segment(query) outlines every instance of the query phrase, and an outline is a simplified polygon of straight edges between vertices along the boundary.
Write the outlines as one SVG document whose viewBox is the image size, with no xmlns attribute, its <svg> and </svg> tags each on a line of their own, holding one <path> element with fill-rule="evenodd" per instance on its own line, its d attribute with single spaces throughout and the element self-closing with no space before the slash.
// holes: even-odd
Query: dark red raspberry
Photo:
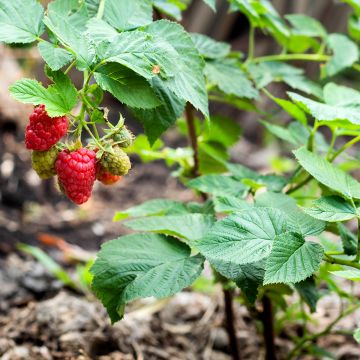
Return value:
<svg viewBox="0 0 360 360">
<path fill-rule="evenodd" d="M 123 176 L 114 175 L 108 172 L 102 168 L 100 164 L 97 164 L 96 175 L 96 179 L 105 185 L 112 185 L 119 181 L 122 177 Z"/>
<path fill-rule="evenodd" d="M 59 180 L 60 186 L 66 195 L 74 202 L 79 205 L 87 201 L 91 195 L 92 189 L 96 176 L 96 155 L 94 151 L 84 148 L 72 152 L 65 150 L 59 153 L 55 165 L 56 172 Z"/>
<path fill-rule="evenodd" d="M 44 105 L 40 105 L 35 108 L 33 112 L 29 117 L 30 121 L 26 128 L 26 132 L 25 139 L 26 148 L 31 150 L 44 151 L 50 149 L 54 145 L 66 134 L 68 128 L 69 122 L 66 116 L 52 118 L 48 116 Z"/>
</svg>

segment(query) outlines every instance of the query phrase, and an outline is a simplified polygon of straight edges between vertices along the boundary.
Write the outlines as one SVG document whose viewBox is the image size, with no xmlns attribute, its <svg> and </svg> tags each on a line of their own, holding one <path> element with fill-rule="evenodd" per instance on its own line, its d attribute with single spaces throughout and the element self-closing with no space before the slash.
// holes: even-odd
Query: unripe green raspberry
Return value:
<svg viewBox="0 0 360 360">
<path fill-rule="evenodd" d="M 123 127 L 119 132 L 115 134 L 113 140 L 121 147 L 125 148 L 129 147 L 133 144 L 134 138 L 134 136 L 131 131 L 126 128 L 126 126 L 123 126 Z"/>
<path fill-rule="evenodd" d="M 32 151 L 32 167 L 37 173 L 41 179 L 48 179 L 56 174 L 54 165 L 59 151 L 55 146 L 46 151 Z"/>
<path fill-rule="evenodd" d="M 127 174 L 131 168 L 130 160 L 128 156 L 119 146 L 113 147 L 114 154 L 107 152 L 104 153 L 100 161 L 101 165 L 105 171 L 109 172 L 110 174 L 115 175 L 122 176 Z"/>
</svg>

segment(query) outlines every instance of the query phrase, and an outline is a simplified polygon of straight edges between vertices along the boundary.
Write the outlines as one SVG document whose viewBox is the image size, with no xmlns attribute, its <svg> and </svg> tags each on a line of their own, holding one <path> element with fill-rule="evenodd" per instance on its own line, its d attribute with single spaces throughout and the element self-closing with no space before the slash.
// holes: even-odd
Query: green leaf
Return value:
<svg viewBox="0 0 360 360">
<path fill-rule="evenodd" d="M 223 269 L 230 266 L 235 266 L 257 262 L 265 258 L 269 255 L 272 243 L 276 236 L 285 232 L 286 228 L 285 217 L 279 210 L 266 208 L 253 208 L 239 213 L 235 213 L 226 218 L 218 221 L 210 230 L 205 237 L 197 241 L 195 245 L 199 250 L 215 268 L 218 272 L 223 273 Z"/>
<path fill-rule="evenodd" d="M 290 131 L 290 130 L 283 126 L 275 125 L 277 124 L 272 124 L 266 121 L 261 121 L 261 124 L 265 126 L 268 131 L 277 137 L 282 140 L 290 143 L 293 145 L 302 145 L 302 143 L 300 144 L 298 143 L 298 139 L 293 137 L 291 132 Z"/>
<path fill-rule="evenodd" d="M 77 61 L 76 65 L 79 70 L 84 70 L 90 67 L 94 59 L 95 52 L 86 34 L 87 30 L 86 26 L 89 19 L 87 9 L 84 2 L 80 6 L 77 0 L 62 1 L 64 0 L 57 0 L 49 3 L 47 14 L 44 19 L 44 23 L 66 48 L 70 48 L 75 56 Z"/>
<path fill-rule="evenodd" d="M 160 81 L 163 88 L 174 93 L 178 98 L 191 103 L 203 113 L 208 118 L 208 102 L 203 73 L 203 60 L 196 49 L 190 37 L 180 25 L 165 20 L 161 20 L 153 23 L 140 31 L 125 32 L 118 35 L 111 43 L 107 41 L 100 43 L 97 50 L 101 60 L 109 62 L 116 62 L 128 67 L 142 76 L 149 80 L 157 77 Z"/>
<path fill-rule="evenodd" d="M 284 17 L 289 21 L 293 28 L 292 32 L 296 34 L 311 37 L 316 37 L 325 38 L 327 35 L 326 29 L 325 29 L 320 22 L 313 18 L 306 15 L 300 14 L 289 14 Z"/>
<path fill-rule="evenodd" d="M 159 138 L 161 134 L 174 124 L 177 119 L 182 115 L 185 107 L 185 102 L 179 98 L 170 91 L 169 92 L 159 78 L 153 78 L 150 82 L 157 96 L 163 104 L 152 109 L 133 109 L 134 114 L 144 127 L 146 134 L 151 145 Z"/>
<path fill-rule="evenodd" d="M 227 148 L 235 144 L 239 139 L 241 133 L 241 129 L 239 125 L 233 119 L 221 116 L 211 116 L 211 125 L 206 127 L 202 133 L 201 142 L 214 142 L 219 143 L 223 145 Z"/>
<path fill-rule="evenodd" d="M 255 185 L 258 187 L 263 187 L 263 186 L 267 187 L 269 191 L 280 192 L 286 184 L 287 182 L 284 177 L 272 174 L 262 175 L 242 165 L 238 164 L 227 163 L 227 169 L 233 174 L 235 178 L 241 180 L 245 184 L 249 185 L 250 187 Z"/>
<path fill-rule="evenodd" d="M 356 212 L 353 207 L 342 198 L 337 196 L 325 196 L 313 202 L 312 207 L 310 208 L 303 208 L 304 211 L 309 215 L 317 219 L 329 222 L 333 222 L 344 221 L 352 219 L 357 216 Z"/>
<path fill-rule="evenodd" d="M 360 345 L 360 328 L 359 328 L 355 330 L 354 334 L 354 338 Z"/>
<path fill-rule="evenodd" d="M 199 172 L 204 175 L 222 173 L 226 170 L 225 162 L 229 160 L 229 155 L 226 147 L 218 142 L 212 141 L 199 141 Z"/>
<path fill-rule="evenodd" d="M 258 289 L 261 284 L 262 286 L 265 271 L 264 266 L 264 262 L 260 261 L 252 264 L 236 265 L 229 264 L 223 268 L 218 264 L 217 269 L 222 270 L 222 275 L 234 281 L 236 284 L 242 291 L 245 295 L 247 299 L 251 304 L 255 303 L 258 293 Z"/>
<path fill-rule="evenodd" d="M 106 0 L 105 5 L 103 18 L 106 21 L 116 29 L 121 31 L 133 29 L 142 26 L 146 25 L 152 22 L 152 16 L 153 10 L 151 1 L 147 0 L 136 0 L 126 1 L 110 0 Z"/>
<path fill-rule="evenodd" d="M 341 0 L 342 2 L 347 3 L 351 6 L 352 6 L 354 10 L 357 15 L 360 15 L 360 1 L 358 0 Z"/>
<path fill-rule="evenodd" d="M 245 195 L 248 191 L 248 187 L 241 182 L 229 176 L 221 175 L 204 175 L 188 182 L 187 186 L 191 188 L 196 190 L 214 195 L 221 196 L 226 196 L 228 195 L 237 197 L 241 197 Z"/>
<path fill-rule="evenodd" d="M 295 93 L 288 92 L 289 97 L 299 106 L 318 120 L 321 121 L 347 120 L 354 124 L 360 124 L 360 111 L 358 108 L 349 106 L 349 107 L 334 106 L 321 103 L 307 98 L 302 96 Z"/>
<path fill-rule="evenodd" d="M 310 309 L 311 313 L 312 313 L 316 312 L 316 308 L 317 302 L 320 298 L 320 294 L 317 288 L 316 289 L 316 284 L 313 276 L 308 278 L 295 284 L 295 287 L 298 292 L 303 300 L 306 302 Z"/>
<path fill-rule="evenodd" d="M 37 0 L 0 0 L 0 42 L 11 43 L 31 43 L 41 36 L 44 31 L 43 18 L 44 14 L 44 10 Z"/>
<path fill-rule="evenodd" d="M 97 15 L 100 2 L 100 0 L 84 0 L 88 11 L 89 16 L 91 17 L 95 17 Z"/>
<path fill-rule="evenodd" d="M 131 107 L 149 109 L 157 107 L 161 104 L 154 91 L 145 79 L 126 67 L 116 63 L 109 63 L 102 66 L 96 70 L 95 79 L 102 89 L 108 91 L 121 102 Z"/>
<path fill-rule="evenodd" d="M 185 4 L 181 1 L 175 1 L 174 3 L 170 0 L 154 0 L 153 3 L 154 3 L 154 7 L 157 8 L 160 12 L 165 14 L 172 18 L 173 18 L 179 22 L 182 18 L 181 10 L 185 10 L 186 8 L 186 4 Z"/>
<path fill-rule="evenodd" d="M 280 107 L 292 117 L 300 122 L 301 124 L 305 125 L 307 124 L 307 120 L 306 115 L 298 106 L 287 100 L 278 98 L 273 96 L 269 94 L 272 100 L 277 103 Z"/>
<path fill-rule="evenodd" d="M 38 47 L 41 55 L 47 64 L 51 69 L 55 71 L 60 69 L 64 66 L 71 62 L 74 58 L 73 54 L 66 50 L 48 42 L 44 41 L 39 43 Z"/>
<path fill-rule="evenodd" d="M 318 84 L 308 79 L 304 75 L 304 70 L 279 61 L 275 61 L 273 62 L 266 62 L 258 64 L 249 63 L 248 69 L 258 88 L 262 88 L 274 81 L 279 82 L 284 82 L 294 89 L 297 89 L 311 95 L 321 98 L 322 96 L 322 89 Z"/>
<path fill-rule="evenodd" d="M 329 83 L 325 85 L 323 91 L 324 99 L 326 104 L 341 107 L 358 107 L 360 104 L 360 92 L 356 90 L 349 87 L 343 86 L 338 85 L 334 83 Z"/>
<path fill-rule="evenodd" d="M 67 76 L 60 72 L 50 72 L 55 83 L 46 89 L 40 83 L 35 80 L 29 79 L 23 79 L 18 81 L 9 88 L 10 92 L 13 97 L 22 102 L 35 105 L 44 104 L 48 113 L 52 117 L 61 116 L 70 113 L 73 108 L 76 104 L 77 97 L 77 93 L 76 89 Z"/>
<path fill-rule="evenodd" d="M 295 155 L 302 167 L 308 172 L 317 180 L 324 185 L 350 199 L 351 198 L 360 199 L 360 183 L 348 174 L 335 166 L 328 161 L 318 155 L 312 153 L 303 147 L 293 152 Z"/>
<path fill-rule="evenodd" d="M 354 14 L 353 14 L 349 16 L 348 21 L 348 32 L 351 38 L 356 41 L 359 41 L 360 37 L 360 23 L 358 15 Z"/>
<path fill-rule="evenodd" d="M 326 224 L 324 221 L 318 220 L 308 215 L 301 210 L 297 205 L 295 200 L 289 196 L 285 194 L 279 193 L 268 192 L 257 195 L 255 199 L 256 206 L 261 207 L 270 207 L 278 209 L 282 211 L 287 219 L 288 228 L 286 230 L 299 233 L 304 236 L 317 235 L 323 232 L 325 228 Z"/>
<path fill-rule="evenodd" d="M 245 73 L 240 67 L 239 63 L 235 60 L 231 59 L 224 59 L 220 60 L 208 61 L 207 60 L 205 68 L 205 74 L 207 78 L 210 83 L 216 85 L 222 91 L 226 94 L 239 96 L 244 98 L 255 99 L 258 97 L 258 91 L 255 89 Z"/>
<path fill-rule="evenodd" d="M 117 211 L 112 221 L 117 221 L 125 219 L 129 217 L 136 217 L 166 215 L 184 214 L 188 212 L 184 204 L 178 201 L 166 199 L 152 199 L 141 204 L 127 209 L 123 211 Z"/>
<path fill-rule="evenodd" d="M 343 249 L 345 254 L 350 256 L 355 255 L 357 254 L 358 240 L 356 235 L 351 231 L 343 224 L 338 222 L 337 227 L 342 243 Z"/>
<path fill-rule="evenodd" d="M 192 242 L 204 236 L 214 222 L 214 218 L 212 215 L 194 214 L 183 214 L 179 215 L 155 216 L 127 221 L 124 224 L 125 226 L 135 230 L 160 233 L 176 236 Z"/>
<path fill-rule="evenodd" d="M 288 284 L 300 282 L 311 276 L 314 272 L 318 270 L 324 253 L 322 246 L 316 243 L 305 240 L 302 235 L 295 233 L 286 233 L 277 236 L 273 243 L 271 251 L 266 263 L 265 272 L 264 284 L 279 283 L 284 283 Z"/>
<path fill-rule="evenodd" d="M 216 11 L 216 0 L 202 0 L 214 11 Z"/>
<path fill-rule="evenodd" d="M 208 59 L 217 59 L 226 57 L 230 52 L 231 48 L 229 44 L 222 42 L 216 41 L 209 37 L 205 35 L 196 33 L 192 33 L 191 38 L 199 52 L 202 56 Z"/>
<path fill-rule="evenodd" d="M 173 238 L 155 234 L 134 234 L 107 242 L 103 245 L 91 270 L 94 276 L 92 287 L 96 295 L 102 302 L 106 308 L 113 323 L 119 320 L 123 317 L 125 304 L 136 299 L 153 296 L 159 298 L 168 297 L 180 291 L 191 284 L 201 274 L 204 259 L 199 255 L 190 257 L 190 247 Z"/>
<path fill-rule="evenodd" d="M 230 196 L 220 196 L 214 198 L 214 203 L 216 212 L 223 213 L 227 213 L 240 212 L 252 208 L 252 205 L 250 204 L 246 201 L 245 200 Z"/>
<path fill-rule="evenodd" d="M 106 40 L 111 42 L 112 41 L 116 38 L 119 33 L 113 27 L 103 20 L 96 18 L 92 18 L 87 22 L 86 26 L 87 30 L 86 32 L 86 36 L 90 38 L 89 39 L 95 43 L 102 42 L 100 41 Z"/>
<path fill-rule="evenodd" d="M 352 270 L 348 270 L 332 271 L 331 273 L 336 276 L 337 276 L 350 280 L 358 282 L 360 282 L 360 270 L 356 269 L 350 269 Z"/>
<path fill-rule="evenodd" d="M 329 48 L 333 51 L 333 56 L 325 65 L 322 69 L 324 76 L 334 76 L 345 68 L 349 67 L 359 59 L 359 50 L 357 45 L 346 36 L 342 34 L 330 34 L 327 38 L 327 44 Z"/>
</svg>

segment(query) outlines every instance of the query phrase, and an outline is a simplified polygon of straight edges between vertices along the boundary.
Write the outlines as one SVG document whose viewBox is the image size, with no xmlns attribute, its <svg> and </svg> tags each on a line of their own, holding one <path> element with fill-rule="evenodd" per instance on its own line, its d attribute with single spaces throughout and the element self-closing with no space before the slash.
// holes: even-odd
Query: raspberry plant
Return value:
<svg viewBox="0 0 360 360">
<path fill-rule="evenodd" d="M 355 230 L 346 223 L 359 223 L 360 184 L 350 173 L 359 166 L 359 159 L 348 150 L 360 141 L 360 92 L 342 84 L 346 78 L 356 78 L 359 74 L 360 7 L 357 1 L 345 0 L 353 9 L 348 22 L 349 34 L 329 33 L 316 19 L 300 14 L 290 14 L 282 18 L 268 0 L 230 0 L 230 11 L 240 11 L 248 18 L 250 26 L 247 55 L 231 50 L 229 45 L 200 34 L 189 34 L 177 23 L 188 2 L 167 0 L 74 0 L 49 2 L 46 12 L 36 0 L 0 0 L 0 41 L 13 44 L 37 43 L 41 55 L 46 63 L 45 73 L 52 83 L 47 87 L 32 79 L 21 79 L 10 88 L 11 94 L 19 100 L 37 106 L 28 126 L 26 145 L 32 150 L 33 168 L 45 179 L 57 173 L 62 190 L 76 203 L 88 200 L 95 177 L 105 184 L 111 184 L 127 173 L 131 165 L 125 152 L 138 154 L 144 161 L 163 159 L 185 185 L 200 195 L 203 201 L 186 203 L 165 199 L 154 199 L 116 214 L 115 220 L 129 219 L 123 224 L 137 232 L 104 244 L 92 269 L 94 291 L 106 308 L 113 323 L 124 317 L 126 304 L 137 299 L 152 296 L 160 298 L 170 296 L 192 284 L 202 273 L 205 261 L 211 265 L 215 279 L 223 285 L 228 328 L 234 360 L 240 357 L 232 322 L 232 298 L 235 288 L 240 288 L 240 300 L 254 317 L 262 323 L 267 359 L 276 359 L 274 317 L 280 324 L 294 317 L 288 314 L 285 298 L 295 292 L 299 294 L 301 319 L 308 316 L 302 306 L 307 303 L 309 313 L 316 311 L 316 302 L 324 292 L 335 291 L 348 305 L 324 331 L 311 334 L 303 323 L 304 338 L 294 339 L 294 347 L 288 355 L 289 360 L 302 353 L 327 354 L 314 344 L 319 337 L 330 333 L 339 320 L 359 308 L 359 301 L 352 293 L 343 291 L 336 281 L 338 277 L 358 282 L 360 278 L 360 229 Z M 208 112 L 208 99 L 245 111 L 255 112 L 266 131 L 281 142 L 284 156 L 275 172 L 264 174 L 230 161 L 229 149 L 238 142 L 241 130 L 234 120 Z M 144 127 L 145 134 L 134 138 L 124 125 L 122 115 L 116 127 L 110 123 L 101 104 L 104 90 L 109 92 L 129 109 Z M 256 56 L 255 31 L 262 31 L 274 39 L 281 50 L 276 54 Z M 189 137 L 189 147 L 173 149 L 165 145 L 159 137 L 174 124 L 180 135 Z M 289 63 L 296 61 L 320 63 L 317 77 L 311 81 L 303 69 Z M 67 74 L 72 67 L 83 74 L 83 87 L 77 90 Z M 271 93 L 273 82 L 284 83 L 290 90 L 278 97 Z M 274 104 L 270 111 L 264 107 L 264 97 Z M 166 17 L 174 20 L 153 20 L 153 10 L 159 18 Z M 61 130 L 65 118 L 70 122 L 65 131 Z M 82 145 L 84 131 L 90 139 Z M 215 10 L 215 0 L 206 3 Z M 64 134 L 67 140 L 58 142 Z M 359 340 L 359 329 L 354 336 Z"/>
</svg>

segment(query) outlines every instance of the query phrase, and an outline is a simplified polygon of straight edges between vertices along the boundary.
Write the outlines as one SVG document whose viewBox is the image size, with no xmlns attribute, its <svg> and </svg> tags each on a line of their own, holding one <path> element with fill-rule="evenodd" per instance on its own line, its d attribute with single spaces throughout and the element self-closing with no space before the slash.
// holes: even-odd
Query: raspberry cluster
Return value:
<svg viewBox="0 0 360 360">
<path fill-rule="evenodd" d="M 38 105 L 29 118 L 29 123 L 26 128 L 25 141 L 27 149 L 33 150 L 32 155 L 32 166 L 41 179 L 48 179 L 57 174 L 60 190 L 71 200 L 77 204 L 83 204 L 90 198 L 95 179 L 106 185 L 111 185 L 115 183 L 128 173 L 131 167 L 130 159 L 127 155 L 121 148 L 131 145 L 133 138 L 132 134 L 123 126 L 119 132 L 113 134 L 117 136 L 117 141 L 107 138 L 107 145 L 111 145 L 109 151 L 100 151 L 96 146 L 80 147 L 76 145 L 68 147 L 64 144 L 58 142 L 67 134 L 69 126 L 69 119 L 65 116 L 52 118 L 48 116 L 44 105 Z"/>
</svg>

